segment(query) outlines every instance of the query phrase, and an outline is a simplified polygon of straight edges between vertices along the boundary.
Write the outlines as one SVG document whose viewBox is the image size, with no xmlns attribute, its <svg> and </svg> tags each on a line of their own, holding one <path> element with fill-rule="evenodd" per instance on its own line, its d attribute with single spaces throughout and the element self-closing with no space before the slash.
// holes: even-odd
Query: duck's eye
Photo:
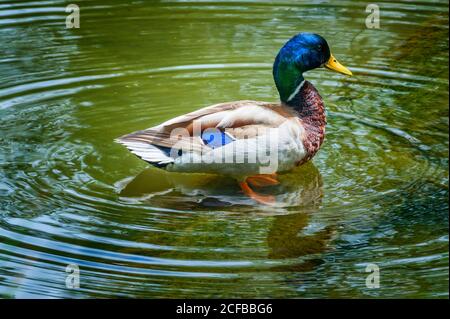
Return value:
<svg viewBox="0 0 450 319">
<path fill-rule="evenodd" d="M 317 48 L 320 52 L 322 49 L 322 45 L 318 45 Z"/>
</svg>

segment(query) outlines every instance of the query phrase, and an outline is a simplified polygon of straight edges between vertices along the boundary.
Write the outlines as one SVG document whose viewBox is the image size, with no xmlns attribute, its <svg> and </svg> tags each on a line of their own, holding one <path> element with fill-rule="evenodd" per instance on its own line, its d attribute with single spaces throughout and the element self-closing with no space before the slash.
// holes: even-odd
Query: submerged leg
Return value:
<svg viewBox="0 0 450 319">
<path fill-rule="evenodd" d="M 280 183 L 277 179 L 277 174 L 275 173 L 273 174 L 264 174 L 256 175 L 248 177 L 246 181 L 252 185 L 252 186 L 261 187 L 277 185 Z"/>
<path fill-rule="evenodd" d="M 245 194 L 254 200 L 258 202 L 266 205 L 270 205 L 275 203 L 275 197 L 272 195 L 265 195 L 259 194 L 255 192 L 251 189 L 246 181 L 242 181 L 244 182 L 239 182 L 239 185 L 244 193 Z"/>
</svg>

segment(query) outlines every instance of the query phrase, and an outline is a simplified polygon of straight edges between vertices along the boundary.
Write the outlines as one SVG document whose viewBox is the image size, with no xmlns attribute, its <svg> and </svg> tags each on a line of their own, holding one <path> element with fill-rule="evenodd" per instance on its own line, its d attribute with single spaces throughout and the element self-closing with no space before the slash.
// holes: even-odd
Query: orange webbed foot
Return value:
<svg viewBox="0 0 450 319">
<path fill-rule="evenodd" d="M 277 179 L 277 175 L 275 174 L 259 174 L 261 175 L 256 175 L 248 177 L 246 181 L 250 183 L 252 186 L 259 187 L 263 187 L 277 185 L 280 183 Z"/>
<path fill-rule="evenodd" d="M 275 202 L 275 196 L 271 195 L 262 195 L 255 192 L 251 189 L 246 181 L 242 182 L 239 183 L 239 184 L 243 192 L 248 196 L 259 203 L 266 205 L 273 205 Z"/>
</svg>

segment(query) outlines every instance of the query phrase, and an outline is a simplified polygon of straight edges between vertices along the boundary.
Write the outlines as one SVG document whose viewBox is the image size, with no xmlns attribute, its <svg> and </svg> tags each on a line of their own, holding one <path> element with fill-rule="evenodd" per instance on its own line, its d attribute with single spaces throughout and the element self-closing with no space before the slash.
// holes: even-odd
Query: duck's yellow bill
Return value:
<svg viewBox="0 0 450 319">
<path fill-rule="evenodd" d="M 328 69 L 336 71 L 336 72 L 351 76 L 353 75 L 351 71 L 337 61 L 335 57 L 331 54 L 329 60 L 323 65 Z"/>
</svg>

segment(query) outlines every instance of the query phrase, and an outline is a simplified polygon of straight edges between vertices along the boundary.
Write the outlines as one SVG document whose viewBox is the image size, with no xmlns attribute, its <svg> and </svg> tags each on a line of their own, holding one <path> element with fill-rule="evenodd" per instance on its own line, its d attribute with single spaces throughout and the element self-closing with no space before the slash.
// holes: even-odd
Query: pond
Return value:
<svg viewBox="0 0 450 319">
<path fill-rule="evenodd" d="M 366 1 L 152 1 L 75 1 L 80 8 L 80 28 L 66 28 L 66 1 L 1 1 L 0 13 L 0 298 L 80 298 L 99 297 L 188 298 L 192 297 L 355 298 L 448 298 L 449 271 L 448 247 L 448 97 L 448 1 L 415 1 L 377 2 L 380 9 L 380 28 L 366 28 Z M 245 99 L 275 101 L 279 98 L 271 74 L 273 59 L 284 42 L 302 30 L 324 35 L 338 60 L 354 72 L 351 78 L 318 68 L 304 75 L 321 93 L 327 108 L 327 134 L 323 146 L 313 161 L 279 177 L 282 184 L 270 188 L 280 206 L 258 205 L 244 195 L 234 181 L 223 176 L 170 174 L 150 166 L 113 141 L 119 136 L 159 124 L 163 121 L 214 103 Z M 366 286 L 367 266 L 375 263 L 380 275 L 379 289 Z M 79 268 L 80 288 L 66 285 L 68 265 Z"/>
</svg>

